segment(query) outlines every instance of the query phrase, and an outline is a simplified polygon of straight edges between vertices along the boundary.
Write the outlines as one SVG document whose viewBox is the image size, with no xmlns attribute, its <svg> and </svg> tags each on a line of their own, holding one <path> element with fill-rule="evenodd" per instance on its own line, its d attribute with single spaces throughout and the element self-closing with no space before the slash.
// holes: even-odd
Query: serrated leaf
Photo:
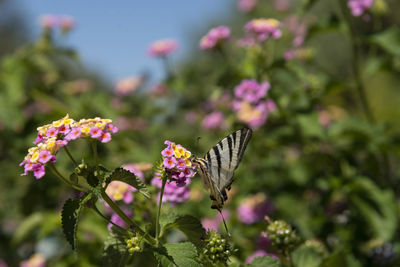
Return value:
<svg viewBox="0 0 400 267">
<path fill-rule="evenodd" d="M 70 244 L 73 250 L 75 249 L 76 245 L 76 232 L 80 213 L 86 202 L 89 201 L 92 195 L 89 194 L 81 198 L 75 199 L 68 199 L 64 204 L 61 215 L 63 232 L 67 240 Z"/>
<path fill-rule="evenodd" d="M 125 262 L 129 257 L 129 253 L 128 253 L 125 240 L 127 237 L 124 233 L 117 228 L 113 226 L 105 242 L 104 243 L 104 247 L 102 255 L 102 266 L 106 267 L 125 266 Z"/>
<path fill-rule="evenodd" d="M 188 242 L 181 243 L 171 243 L 164 246 L 155 250 L 154 249 L 154 254 L 161 267 L 201 267 L 202 265 L 199 260 L 196 248 L 192 243 Z"/>
<path fill-rule="evenodd" d="M 187 236 L 188 240 L 197 246 L 201 246 L 201 239 L 205 234 L 205 230 L 202 226 L 201 222 L 197 218 L 190 215 L 180 215 L 173 213 L 165 213 L 160 216 L 160 221 L 161 235 L 163 235 L 165 231 L 169 228 L 174 227 L 181 231 Z"/>
<path fill-rule="evenodd" d="M 254 267 L 279 267 L 281 266 L 278 260 L 275 259 L 269 256 L 261 256 L 263 257 L 258 257 L 253 260 L 249 266 Z"/>
<path fill-rule="evenodd" d="M 147 187 L 136 175 L 129 171 L 122 168 L 117 168 L 106 178 L 107 184 L 111 182 L 112 181 L 121 181 L 126 183 L 132 186 L 136 189 L 147 198 L 149 199 L 150 197 L 149 191 Z"/>
<path fill-rule="evenodd" d="M 314 248 L 310 247 L 301 247 L 292 252 L 291 255 L 291 260 L 294 267 L 318 267 L 321 263 L 323 259 L 323 258 Z"/>
</svg>

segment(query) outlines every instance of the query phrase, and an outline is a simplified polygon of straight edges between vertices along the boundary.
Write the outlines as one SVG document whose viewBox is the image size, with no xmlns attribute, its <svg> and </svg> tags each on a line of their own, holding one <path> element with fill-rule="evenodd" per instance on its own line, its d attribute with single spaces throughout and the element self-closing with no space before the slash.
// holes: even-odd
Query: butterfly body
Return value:
<svg viewBox="0 0 400 267">
<path fill-rule="evenodd" d="M 224 204 L 228 197 L 226 190 L 230 190 L 231 185 L 233 181 L 233 175 L 241 160 L 244 152 L 250 139 L 252 134 L 252 130 L 248 128 L 243 128 L 232 133 L 223 139 L 207 152 L 204 158 L 200 158 L 194 157 L 193 162 L 195 164 L 197 172 L 199 173 L 206 188 L 208 188 L 210 192 L 210 197 L 212 200 L 212 204 L 211 208 L 221 211 Z"/>
</svg>

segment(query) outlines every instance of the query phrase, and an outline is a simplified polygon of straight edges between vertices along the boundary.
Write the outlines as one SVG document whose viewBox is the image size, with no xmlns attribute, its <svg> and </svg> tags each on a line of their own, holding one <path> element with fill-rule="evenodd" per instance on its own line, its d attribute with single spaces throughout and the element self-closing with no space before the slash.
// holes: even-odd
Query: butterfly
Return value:
<svg viewBox="0 0 400 267">
<path fill-rule="evenodd" d="M 210 192 L 210 197 L 212 201 L 212 205 L 211 208 L 216 209 L 222 214 L 221 211 L 226 200 L 228 199 L 226 190 L 230 190 L 234 178 L 233 176 L 235 171 L 240 163 L 248 143 L 252 135 L 252 130 L 248 128 L 243 128 L 236 131 L 227 136 L 210 149 L 203 158 L 194 157 L 193 162 L 197 171 L 201 177 L 204 185 Z"/>
</svg>

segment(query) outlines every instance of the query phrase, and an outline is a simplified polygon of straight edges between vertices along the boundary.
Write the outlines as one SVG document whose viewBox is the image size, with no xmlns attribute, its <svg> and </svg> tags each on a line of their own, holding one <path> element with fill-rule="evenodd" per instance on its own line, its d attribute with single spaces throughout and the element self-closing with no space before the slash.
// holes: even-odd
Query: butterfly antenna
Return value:
<svg viewBox="0 0 400 267">
<path fill-rule="evenodd" d="M 226 222 L 222 213 L 221 210 L 218 209 L 219 212 L 222 218 L 224 225 L 225 228 L 227 233 L 228 237 L 231 237 L 231 235 L 226 224 Z"/>
<path fill-rule="evenodd" d="M 196 144 L 197 148 L 199 148 L 199 142 L 201 138 L 200 136 L 196 138 L 198 139 L 195 141 L 197 141 Z"/>
</svg>

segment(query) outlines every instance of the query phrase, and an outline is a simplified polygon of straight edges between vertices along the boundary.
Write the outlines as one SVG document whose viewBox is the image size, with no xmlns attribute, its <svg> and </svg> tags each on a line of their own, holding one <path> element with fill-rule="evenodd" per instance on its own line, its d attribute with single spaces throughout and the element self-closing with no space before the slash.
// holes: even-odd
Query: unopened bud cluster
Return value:
<svg viewBox="0 0 400 267">
<path fill-rule="evenodd" d="M 137 252 L 141 251 L 140 244 L 140 242 L 139 237 L 135 236 L 129 239 L 125 240 L 127 249 L 130 254 L 134 254 L 132 253 Z"/>
<path fill-rule="evenodd" d="M 295 230 L 289 224 L 284 221 L 280 220 L 276 220 L 278 221 L 271 221 L 267 228 L 267 233 L 272 245 L 278 249 L 286 249 L 284 250 L 290 249 L 296 246 L 299 242 L 299 238 L 297 235 Z"/>
<path fill-rule="evenodd" d="M 232 251 L 231 247 L 227 242 L 227 241 L 214 231 L 208 231 L 207 234 L 208 239 L 205 239 L 205 246 L 203 250 L 203 254 L 204 254 L 206 258 L 214 263 L 220 262 L 225 264 L 232 253 Z"/>
</svg>

